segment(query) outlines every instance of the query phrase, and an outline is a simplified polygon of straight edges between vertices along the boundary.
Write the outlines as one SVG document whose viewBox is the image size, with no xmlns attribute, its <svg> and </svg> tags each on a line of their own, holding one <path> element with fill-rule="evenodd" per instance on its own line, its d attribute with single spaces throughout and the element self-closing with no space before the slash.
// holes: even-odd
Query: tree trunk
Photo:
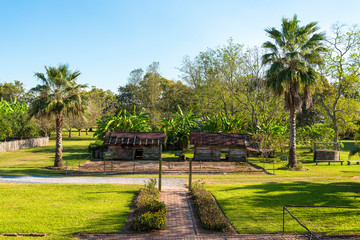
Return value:
<svg viewBox="0 0 360 240">
<path fill-rule="evenodd" d="M 289 150 L 289 156 L 288 167 L 291 168 L 297 167 L 298 163 L 297 161 L 296 150 L 296 117 L 295 106 L 290 106 L 290 134 L 289 139 L 290 137 Z"/>
<path fill-rule="evenodd" d="M 58 115 L 57 117 L 56 115 L 56 147 L 55 158 L 54 167 L 62 167 L 63 165 L 62 152 L 63 148 L 62 143 L 62 131 L 63 117 L 62 115 Z"/>
<path fill-rule="evenodd" d="M 334 138 L 333 142 L 338 142 L 339 135 L 338 130 L 337 120 L 335 114 L 334 115 L 332 118 L 334 133 Z"/>
<path fill-rule="evenodd" d="M 84 129 L 86 130 L 86 135 L 88 135 L 88 128 Z"/>
<path fill-rule="evenodd" d="M 81 130 L 82 129 L 78 130 L 79 134 L 80 137 L 81 135 Z"/>
<path fill-rule="evenodd" d="M 71 138 L 71 134 L 72 130 L 70 126 L 69 133 L 69 138 Z"/>
</svg>

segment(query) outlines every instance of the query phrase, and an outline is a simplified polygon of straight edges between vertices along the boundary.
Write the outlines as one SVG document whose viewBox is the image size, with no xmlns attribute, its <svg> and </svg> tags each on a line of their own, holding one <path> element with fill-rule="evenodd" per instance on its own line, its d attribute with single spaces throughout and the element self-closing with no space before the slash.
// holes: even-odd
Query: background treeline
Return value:
<svg viewBox="0 0 360 240">
<path fill-rule="evenodd" d="M 118 93 L 93 87 L 82 93 L 89 99 L 85 116 L 77 117 L 67 114 L 64 119 L 64 127 L 69 130 L 70 137 L 72 129 L 88 131 L 97 128 L 96 134 L 100 139 L 107 130 L 122 131 L 165 131 L 167 135 L 167 149 L 181 149 L 187 146 L 188 132 L 193 131 L 228 132 L 250 133 L 262 148 L 273 148 L 283 152 L 288 140 L 288 116 L 284 109 L 284 98 L 275 96 L 266 85 L 265 77 L 267 68 L 262 65 L 262 57 L 265 53 L 261 47 L 247 48 L 230 39 L 225 45 L 201 52 L 193 58 L 185 57 L 179 69 L 182 73 L 181 80 L 170 80 L 161 74 L 159 62 L 153 62 L 144 70 L 140 68 L 131 71 L 126 85 L 118 87 Z M 324 64 L 317 70 L 321 77 L 310 90 L 313 101 L 311 106 L 297 115 L 297 140 L 311 149 L 313 141 L 338 141 L 339 137 L 352 137 L 359 127 L 360 51 L 360 32 L 356 27 L 350 28 L 336 24 L 327 37 L 326 46 L 328 50 L 324 55 Z M 49 135 L 54 128 L 54 120 L 44 116 L 38 115 L 25 123 L 27 106 L 35 99 L 36 95 L 32 90 L 26 91 L 20 81 L 0 84 L 0 95 L 1 101 L 0 139 L 19 138 L 40 135 Z M 11 104 L 17 104 L 23 107 L 24 118 L 11 116 L 11 110 L 6 110 Z M 16 126 L 22 126 L 24 130 L 17 130 Z"/>
</svg>

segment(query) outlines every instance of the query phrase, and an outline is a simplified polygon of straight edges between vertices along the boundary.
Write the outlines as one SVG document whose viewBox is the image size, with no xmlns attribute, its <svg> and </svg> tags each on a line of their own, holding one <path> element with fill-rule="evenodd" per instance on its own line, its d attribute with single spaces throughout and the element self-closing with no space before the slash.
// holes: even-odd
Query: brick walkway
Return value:
<svg viewBox="0 0 360 240">
<path fill-rule="evenodd" d="M 134 240 L 147 239 L 151 240 L 172 239 L 200 240 L 207 239 L 211 240 L 220 239 L 264 240 L 304 240 L 308 238 L 300 235 L 265 234 L 240 234 L 230 235 L 208 234 L 198 234 L 198 231 L 192 217 L 192 213 L 186 189 L 166 189 L 161 192 L 160 196 L 160 200 L 166 202 L 167 210 L 166 229 L 161 231 L 155 231 L 151 233 L 141 234 L 113 234 L 95 235 L 89 236 L 89 235 L 80 237 L 80 239 L 86 239 L 90 240 L 101 239 L 107 240 L 120 239 Z"/>
</svg>

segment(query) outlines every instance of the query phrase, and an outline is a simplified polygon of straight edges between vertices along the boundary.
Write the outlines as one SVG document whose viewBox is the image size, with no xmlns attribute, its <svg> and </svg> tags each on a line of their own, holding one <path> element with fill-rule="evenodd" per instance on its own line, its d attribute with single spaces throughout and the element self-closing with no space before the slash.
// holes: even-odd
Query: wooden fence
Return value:
<svg viewBox="0 0 360 240">
<path fill-rule="evenodd" d="M 0 143 L 0 153 L 5 152 L 13 151 L 30 148 L 44 146 L 49 144 L 49 137 L 43 137 L 39 138 L 35 138 L 20 140 L 5 142 Z"/>
</svg>

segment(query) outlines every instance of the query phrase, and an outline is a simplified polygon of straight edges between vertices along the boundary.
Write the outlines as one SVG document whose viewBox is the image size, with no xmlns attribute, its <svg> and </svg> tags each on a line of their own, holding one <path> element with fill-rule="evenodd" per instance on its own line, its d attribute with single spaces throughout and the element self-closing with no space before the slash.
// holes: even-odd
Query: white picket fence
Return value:
<svg viewBox="0 0 360 240">
<path fill-rule="evenodd" d="M 29 148 L 44 146 L 49 144 L 49 137 L 42 137 L 40 138 L 34 138 L 22 140 L 20 140 L 5 142 L 0 143 L 0 153 L 5 152 L 14 151 Z"/>
</svg>

